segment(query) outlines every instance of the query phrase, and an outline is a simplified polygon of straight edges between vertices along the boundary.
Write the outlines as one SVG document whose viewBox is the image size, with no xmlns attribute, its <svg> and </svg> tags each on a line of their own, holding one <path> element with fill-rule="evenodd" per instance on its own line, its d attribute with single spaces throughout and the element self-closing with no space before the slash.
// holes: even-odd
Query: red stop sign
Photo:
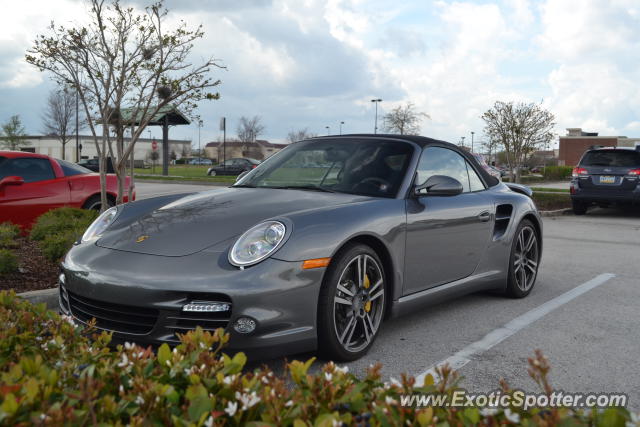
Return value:
<svg viewBox="0 0 640 427">
<path fill-rule="evenodd" d="M 157 142 L 154 140 L 151 145 L 152 145 L 152 149 L 155 150 L 157 150 L 158 146 Z"/>
</svg>

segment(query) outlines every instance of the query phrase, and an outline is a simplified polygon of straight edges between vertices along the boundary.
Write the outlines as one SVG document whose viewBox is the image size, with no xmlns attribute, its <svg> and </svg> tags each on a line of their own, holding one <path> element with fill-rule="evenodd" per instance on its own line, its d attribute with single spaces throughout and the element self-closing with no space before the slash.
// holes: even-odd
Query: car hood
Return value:
<svg viewBox="0 0 640 427">
<path fill-rule="evenodd" d="M 100 247 L 161 256 L 182 256 L 189 255 L 238 236 L 257 223 L 272 218 L 282 217 L 295 212 L 369 200 L 369 197 L 338 193 L 325 193 L 313 191 L 269 189 L 265 188 L 235 188 L 231 187 L 191 194 L 150 210 L 143 211 L 138 215 L 132 215 L 129 209 L 136 210 L 136 205 L 126 206 L 122 216 L 124 220 L 118 219 L 97 243 Z"/>
</svg>

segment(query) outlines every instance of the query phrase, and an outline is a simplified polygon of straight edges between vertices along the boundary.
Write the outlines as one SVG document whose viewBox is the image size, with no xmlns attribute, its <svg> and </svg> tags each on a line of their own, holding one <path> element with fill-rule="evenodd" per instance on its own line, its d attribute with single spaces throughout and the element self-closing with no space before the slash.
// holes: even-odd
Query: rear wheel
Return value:
<svg viewBox="0 0 640 427">
<path fill-rule="evenodd" d="M 102 206 L 101 200 L 101 196 L 99 195 L 94 195 L 87 200 L 83 206 L 83 209 L 100 211 Z M 107 208 L 115 206 L 115 202 L 109 197 L 107 197 Z"/>
<path fill-rule="evenodd" d="M 572 201 L 572 205 L 573 213 L 576 215 L 583 215 L 587 213 L 587 210 L 588 206 L 586 203 L 577 201 Z"/>
<path fill-rule="evenodd" d="M 509 273 L 506 292 L 509 296 L 516 298 L 522 298 L 528 295 L 531 291 L 536 281 L 540 257 L 540 246 L 539 237 L 535 228 L 532 222 L 528 220 L 523 220 L 519 225 L 512 243 Z"/>
<path fill-rule="evenodd" d="M 326 274 L 319 299 L 318 326 L 319 353 L 323 358 L 342 361 L 356 360 L 364 355 L 373 344 L 376 337 L 384 315 L 386 299 L 385 290 L 385 276 L 380 259 L 370 247 L 360 244 L 346 246 L 334 259 Z"/>
</svg>

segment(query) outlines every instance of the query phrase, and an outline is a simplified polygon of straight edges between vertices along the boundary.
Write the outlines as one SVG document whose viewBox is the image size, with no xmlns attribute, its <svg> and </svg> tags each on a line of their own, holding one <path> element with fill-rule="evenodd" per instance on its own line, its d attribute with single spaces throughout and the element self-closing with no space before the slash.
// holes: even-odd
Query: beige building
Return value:
<svg viewBox="0 0 640 427">
<path fill-rule="evenodd" d="M 245 157 L 260 160 L 264 160 L 288 145 L 271 143 L 265 140 L 257 140 L 251 143 L 246 143 L 235 141 L 227 141 L 223 147 L 223 142 L 211 142 L 206 144 L 205 149 L 205 153 L 207 157 L 217 162 L 221 162 L 225 158 L 227 159 Z"/>
<path fill-rule="evenodd" d="M 52 157 L 62 159 L 62 144 L 58 138 L 51 136 L 41 136 L 36 135 L 24 137 L 25 143 L 19 147 L 20 150 L 25 151 L 48 155 Z M 141 138 L 137 140 L 134 151 L 134 160 L 148 160 L 152 151 L 152 143 L 155 139 L 157 143 L 157 151 L 161 156 L 161 139 Z M 80 156 L 82 159 L 97 158 L 97 152 L 94 141 L 92 136 L 83 135 L 79 137 L 79 143 L 81 146 Z M 179 140 L 169 139 L 169 153 L 175 152 L 177 159 L 190 156 L 191 150 L 191 141 L 187 140 Z M 69 141 L 65 146 L 65 159 L 72 161 L 77 161 L 75 154 L 76 140 L 75 136 L 71 136 Z M 129 138 L 125 138 L 125 144 L 129 143 Z"/>
</svg>

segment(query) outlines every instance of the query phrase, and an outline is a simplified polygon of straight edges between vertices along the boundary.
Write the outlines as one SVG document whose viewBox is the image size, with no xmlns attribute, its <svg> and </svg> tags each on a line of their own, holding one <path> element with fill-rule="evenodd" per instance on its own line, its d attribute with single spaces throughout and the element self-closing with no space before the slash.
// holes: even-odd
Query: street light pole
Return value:
<svg viewBox="0 0 640 427">
<path fill-rule="evenodd" d="M 325 126 L 325 127 L 327 130 L 327 135 L 330 135 L 330 126 Z"/>
<path fill-rule="evenodd" d="M 340 129 L 339 134 L 342 135 L 342 126 L 345 122 L 344 121 L 340 121 Z"/>
<path fill-rule="evenodd" d="M 375 105 L 375 115 L 374 130 L 374 134 L 377 134 L 377 125 L 378 107 L 378 103 L 382 101 L 382 99 L 378 98 L 376 99 L 372 99 L 371 102 L 373 102 Z"/>
<path fill-rule="evenodd" d="M 474 150 L 474 131 L 471 131 L 471 151 L 473 154 Z"/>
<path fill-rule="evenodd" d="M 198 125 L 198 164 L 200 164 L 201 146 L 201 129 L 203 125 L 203 121 L 200 119 L 199 118 Z"/>
<path fill-rule="evenodd" d="M 461 138 L 461 144 L 464 149 L 464 142 L 465 138 L 463 135 Z"/>
</svg>

